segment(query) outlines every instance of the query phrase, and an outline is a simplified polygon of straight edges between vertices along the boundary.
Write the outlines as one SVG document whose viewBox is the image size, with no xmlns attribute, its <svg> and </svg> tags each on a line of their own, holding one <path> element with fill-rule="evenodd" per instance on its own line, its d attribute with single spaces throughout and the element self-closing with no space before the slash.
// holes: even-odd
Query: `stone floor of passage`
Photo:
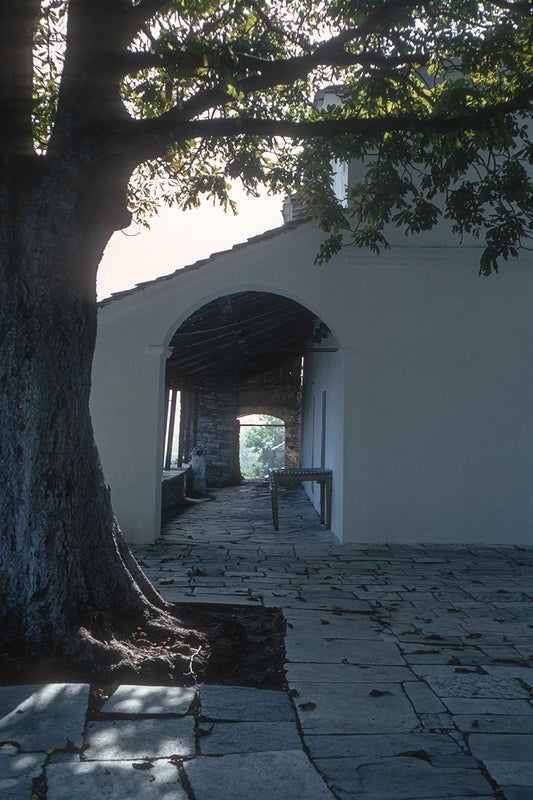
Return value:
<svg viewBox="0 0 533 800">
<path fill-rule="evenodd" d="M 200 685 L 195 688 L 120 685 L 109 699 L 97 721 L 87 723 L 88 685 L 0 686 L 0 796 L 6 800 L 72 800 L 151 798 L 155 800 L 361 800 L 533 800 L 533 548 L 452 546 L 340 544 L 322 525 L 300 486 L 284 486 L 280 493 L 280 532 L 273 531 L 267 483 L 257 481 L 226 489 L 210 490 L 207 498 L 191 502 L 179 516 L 164 525 L 159 542 L 135 551 L 146 572 L 166 599 L 173 602 L 281 607 L 286 621 L 286 691 L 275 691 L 233 686 Z"/>
</svg>

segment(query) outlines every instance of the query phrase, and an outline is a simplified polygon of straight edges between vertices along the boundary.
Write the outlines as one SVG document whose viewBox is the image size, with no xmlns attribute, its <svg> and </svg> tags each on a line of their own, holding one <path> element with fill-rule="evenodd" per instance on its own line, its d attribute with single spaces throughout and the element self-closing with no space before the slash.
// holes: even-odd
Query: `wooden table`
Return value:
<svg viewBox="0 0 533 800">
<path fill-rule="evenodd" d="M 314 481 L 320 483 L 320 520 L 323 525 L 325 521 L 327 529 L 331 528 L 332 469 L 318 468 L 276 468 L 269 470 L 269 486 L 271 494 L 273 525 L 275 530 L 279 532 L 278 505 L 278 487 L 281 482 L 295 482 Z"/>
</svg>

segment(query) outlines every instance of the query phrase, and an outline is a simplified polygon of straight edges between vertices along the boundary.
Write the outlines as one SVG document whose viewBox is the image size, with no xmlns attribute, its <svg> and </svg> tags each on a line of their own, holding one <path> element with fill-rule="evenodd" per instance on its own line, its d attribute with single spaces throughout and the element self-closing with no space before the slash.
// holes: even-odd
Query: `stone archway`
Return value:
<svg viewBox="0 0 533 800">
<path fill-rule="evenodd" d="M 189 460 L 192 450 L 201 444 L 207 455 L 207 484 L 213 486 L 223 486 L 240 481 L 238 453 L 238 417 L 248 413 L 266 413 L 281 418 L 286 424 L 286 466 L 298 466 L 302 387 L 302 358 L 308 347 L 317 346 L 330 331 L 310 310 L 293 300 L 271 292 L 248 291 L 218 297 L 198 309 L 176 330 L 170 341 L 165 380 L 167 391 L 179 389 L 181 393 L 180 440 L 179 464 Z"/>
</svg>

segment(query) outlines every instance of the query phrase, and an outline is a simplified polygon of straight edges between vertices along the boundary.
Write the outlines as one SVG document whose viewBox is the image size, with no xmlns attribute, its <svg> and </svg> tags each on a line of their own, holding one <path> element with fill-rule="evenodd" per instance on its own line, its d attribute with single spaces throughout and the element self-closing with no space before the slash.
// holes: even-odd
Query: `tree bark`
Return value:
<svg viewBox="0 0 533 800">
<path fill-rule="evenodd" d="M 85 633 L 104 640 L 128 628 L 153 625 L 177 631 L 177 621 L 170 618 L 166 604 L 142 573 L 123 538 L 113 514 L 94 440 L 89 410 L 91 369 L 96 333 L 95 277 L 97 265 L 111 231 L 90 222 L 89 214 L 80 212 L 67 180 L 51 173 L 43 176 L 38 158 L 19 163 L 2 185 L 0 240 L 0 505 L 0 625 L 3 642 L 30 652 L 76 655 L 93 640 Z"/>
</svg>

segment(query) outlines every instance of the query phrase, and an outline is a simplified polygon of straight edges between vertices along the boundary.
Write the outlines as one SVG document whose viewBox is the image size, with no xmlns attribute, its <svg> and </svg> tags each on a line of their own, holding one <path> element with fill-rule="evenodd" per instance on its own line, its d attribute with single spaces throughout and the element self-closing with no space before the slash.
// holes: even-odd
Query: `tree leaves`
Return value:
<svg viewBox="0 0 533 800">
<path fill-rule="evenodd" d="M 89 10 L 92 35 L 109 33 L 109 46 L 78 54 L 79 41 L 71 36 L 66 50 L 67 15 L 77 13 L 62 1 L 43 0 L 34 36 L 34 134 L 36 151 L 45 153 L 52 131 L 64 129 L 62 100 L 66 86 L 79 81 L 76 95 L 85 128 L 99 130 L 95 158 L 126 156 L 137 170 L 129 191 L 130 207 L 141 219 L 150 216 L 161 201 L 194 208 L 204 195 L 232 209 L 227 182 L 238 177 L 251 193 L 263 184 L 272 191 L 302 194 L 307 208 L 327 234 L 316 259 L 322 264 L 349 242 L 378 252 L 388 245 L 389 230 L 398 227 L 407 235 L 418 234 L 446 221 L 461 242 L 468 236 L 485 243 L 479 272 L 489 274 L 528 243 L 533 226 L 532 148 L 528 125 L 533 103 L 533 21 L 529 3 L 479 3 L 469 0 L 418 3 L 407 0 L 336 0 L 332 4 L 313 0 L 237 0 L 222 4 L 204 0 L 189 3 L 173 0 L 159 7 L 140 3 L 118 12 L 113 3 Z M 358 165 L 346 199 L 334 195 L 332 162 Z M 117 129 L 119 91 L 131 120 Z M 344 87 L 330 92 L 328 102 L 315 103 L 316 94 L 329 85 Z M 68 81 L 64 80 L 65 53 L 68 57 Z M 363 129 L 362 121 L 377 123 Z M 123 38 L 114 31 L 123 25 Z"/>
</svg>

